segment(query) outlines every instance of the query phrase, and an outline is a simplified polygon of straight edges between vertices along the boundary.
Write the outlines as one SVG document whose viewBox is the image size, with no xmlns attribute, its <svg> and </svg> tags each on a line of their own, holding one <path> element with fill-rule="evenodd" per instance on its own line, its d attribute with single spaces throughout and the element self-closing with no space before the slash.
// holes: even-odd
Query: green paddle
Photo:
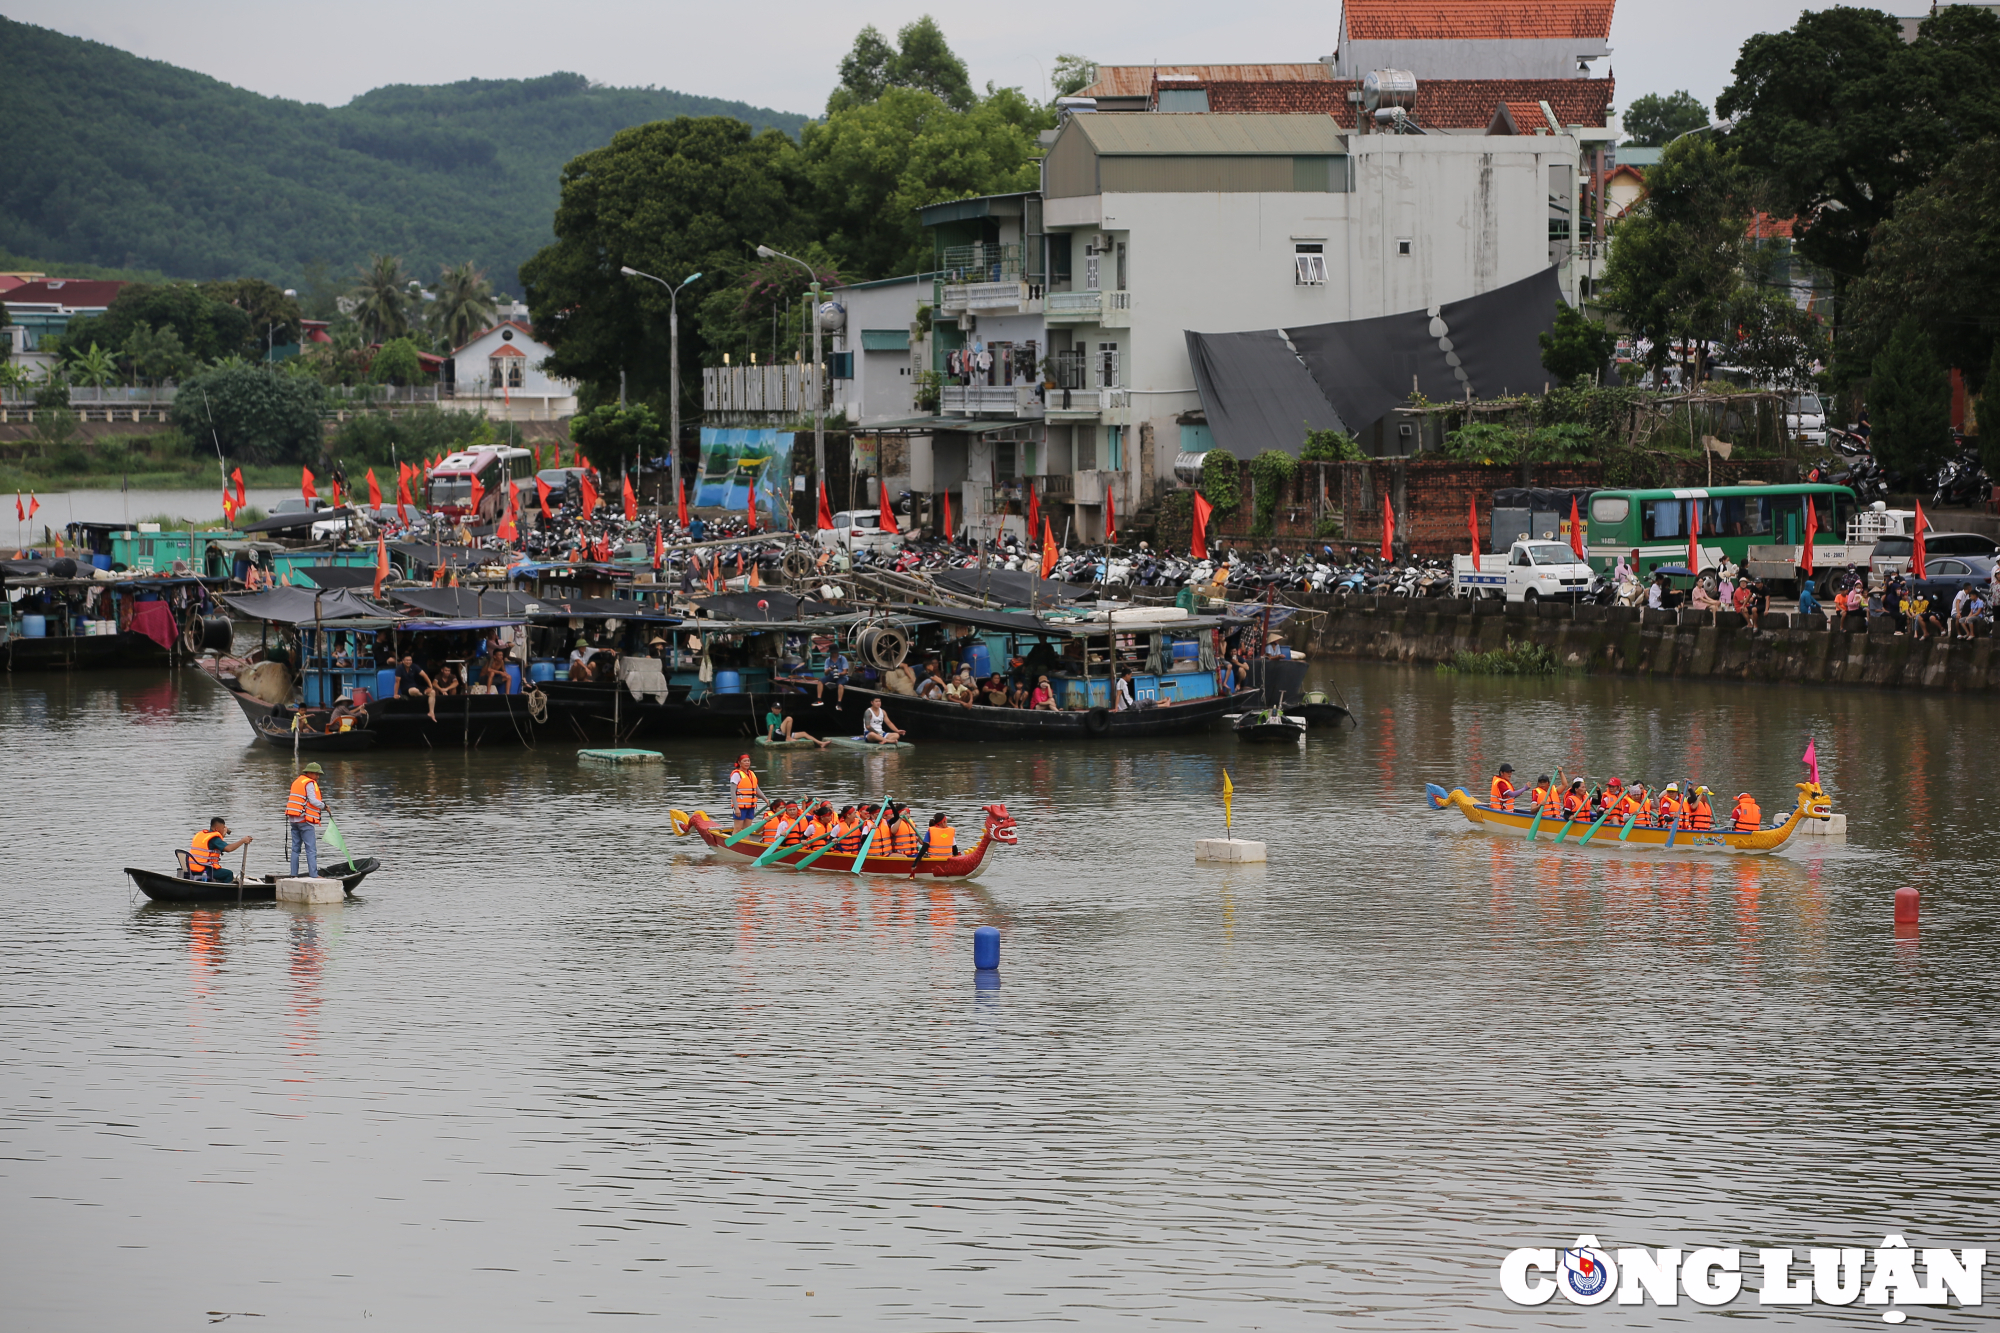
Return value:
<svg viewBox="0 0 2000 1333">
<path fill-rule="evenodd" d="M 1625 822 L 1619 834 L 1619 841 L 1626 841 L 1636 824 L 1637 812 L 1635 811 Z"/>
<path fill-rule="evenodd" d="M 1579 845 L 1586 845 L 1611 815 L 1611 809 L 1607 808 L 1587 830 L 1579 840 Z"/>
<path fill-rule="evenodd" d="M 768 864 L 784 853 L 795 849 L 802 844 L 796 843 L 787 844 L 783 840 L 792 827 L 796 826 L 798 821 L 782 822 L 774 832 L 771 846 L 751 863 L 753 868 Z M 812 807 L 809 803 L 799 820 L 807 818 Z"/>
<path fill-rule="evenodd" d="M 828 838 L 825 845 L 819 848 L 792 865 L 792 869 L 804 869 L 833 849 L 836 840 Z"/>
<path fill-rule="evenodd" d="M 874 824 L 856 856 L 850 872 L 858 876 L 863 873 L 863 866 L 876 835 L 889 818 L 894 807 L 892 798 L 885 801 L 882 813 Z"/>
<path fill-rule="evenodd" d="M 765 806 L 763 810 L 753 817 L 744 829 L 726 838 L 721 845 L 725 847 L 732 847 L 738 842 L 748 837 L 760 827 L 761 817 L 767 815 L 780 803 L 780 799 L 775 799 Z"/>
<path fill-rule="evenodd" d="M 1542 807 L 1538 801 L 1536 808 L 1536 812 L 1529 826 L 1527 834 L 1527 841 L 1531 842 L 1535 840 L 1537 830 L 1542 819 Z"/>
</svg>

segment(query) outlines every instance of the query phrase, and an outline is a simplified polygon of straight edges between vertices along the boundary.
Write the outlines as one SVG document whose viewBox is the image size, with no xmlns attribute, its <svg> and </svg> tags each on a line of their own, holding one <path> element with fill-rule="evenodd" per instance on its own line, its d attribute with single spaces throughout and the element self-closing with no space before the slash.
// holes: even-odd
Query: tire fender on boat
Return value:
<svg viewBox="0 0 2000 1333">
<path fill-rule="evenodd" d="M 1086 713 L 1084 721 L 1087 732 L 1094 736 L 1102 736 L 1109 732 L 1111 725 L 1111 714 L 1109 709 L 1103 706 L 1095 706 Z"/>
</svg>

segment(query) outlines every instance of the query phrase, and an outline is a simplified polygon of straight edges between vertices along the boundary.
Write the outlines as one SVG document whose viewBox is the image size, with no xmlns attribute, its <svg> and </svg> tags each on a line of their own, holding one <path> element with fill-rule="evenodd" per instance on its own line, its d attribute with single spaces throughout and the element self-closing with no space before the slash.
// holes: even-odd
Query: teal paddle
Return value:
<svg viewBox="0 0 2000 1333">
<path fill-rule="evenodd" d="M 1665 846 L 1670 848 L 1672 847 L 1680 825 L 1680 819 L 1678 813 L 1673 820 Z"/>
<path fill-rule="evenodd" d="M 1527 834 L 1527 841 L 1531 842 L 1535 840 L 1536 834 L 1543 816 L 1542 807 L 1538 801 L 1536 808 L 1536 812 L 1529 826 Z"/>
<path fill-rule="evenodd" d="M 767 865 L 781 855 L 796 848 L 801 844 L 795 843 L 787 844 L 784 840 L 785 836 L 798 821 L 782 821 L 774 831 L 771 846 L 752 862 L 752 868 Z M 801 813 L 800 820 L 805 819 L 808 815 Z M 808 803 L 807 812 L 812 808 Z"/>
<path fill-rule="evenodd" d="M 1579 840 L 1579 845 L 1587 844 L 1611 815 L 1612 811 L 1607 808 L 1588 829 Z"/>
<path fill-rule="evenodd" d="M 825 845 L 819 848 L 792 865 L 792 869 L 804 869 L 833 849 L 836 839 L 828 838 Z"/>
<path fill-rule="evenodd" d="M 863 873 L 863 866 L 876 835 L 888 819 L 893 808 L 893 799 L 885 801 L 882 813 L 871 828 L 858 853 L 850 872 L 858 876 Z"/>
<path fill-rule="evenodd" d="M 750 836 L 760 826 L 761 816 L 768 815 L 775 806 L 779 804 L 780 800 L 775 799 L 766 805 L 759 815 L 753 817 L 744 829 L 726 838 L 721 845 L 725 847 L 732 847 L 738 842 Z"/>
<path fill-rule="evenodd" d="M 1619 841 L 1626 841 L 1636 824 L 1638 814 L 1636 810 L 1625 822 L 1619 834 Z"/>
</svg>

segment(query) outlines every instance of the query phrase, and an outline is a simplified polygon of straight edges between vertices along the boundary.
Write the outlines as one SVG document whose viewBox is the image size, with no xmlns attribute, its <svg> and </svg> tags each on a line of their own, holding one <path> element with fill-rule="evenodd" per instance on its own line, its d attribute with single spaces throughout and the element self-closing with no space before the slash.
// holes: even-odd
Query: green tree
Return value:
<svg viewBox="0 0 2000 1333">
<path fill-rule="evenodd" d="M 1267 537 L 1273 534 L 1276 508 L 1286 487 L 1297 472 L 1298 460 L 1284 450 L 1270 449 L 1262 452 L 1251 460 L 1251 472 L 1255 490 L 1252 536 Z"/>
<path fill-rule="evenodd" d="M 1799 307 L 1788 289 L 1765 288 L 1745 282 L 1738 285 L 1723 311 L 1723 359 L 1751 372 L 1754 383 L 1795 390 L 1812 387 L 1816 365 L 1824 363 L 1831 346 L 1820 318 Z"/>
<path fill-rule="evenodd" d="M 431 313 L 431 322 L 437 337 L 440 351 L 448 351 L 463 345 L 492 325 L 495 309 L 491 285 L 483 272 L 467 261 L 456 267 L 447 267 L 441 272 Z"/>
<path fill-rule="evenodd" d="M 1302 461 L 1312 462 L 1364 461 L 1366 455 L 1352 435 L 1344 431 L 1325 429 L 1306 431 L 1300 457 Z"/>
<path fill-rule="evenodd" d="M 1056 98 L 1073 96 L 1096 81 L 1097 75 L 1097 64 L 1083 56 L 1065 53 L 1055 58 L 1051 75 L 1051 87 Z"/>
<path fill-rule="evenodd" d="M 1553 331 L 1538 334 L 1542 365 L 1565 383 L 1588 379 L 1600 373 L 1610 362 L 1615 352 L 1616 340 L 1601 324 L 1588 318 L 1567 303 L 1559 302 Z"/>
<path fill-rule="evenodd" d="M 143 322 L 136 324 L 120 351 L 129 371 L 136 379 L 154 384 L 178 380 L 195 370 L 197 362 L 182 344 L 178 331 L 170 327 L 155 329 Z"/>
<path fill-rule="evenodd" d="M 380 254 L 373 256 L 370 265 L 358 271 L 360 280 L 352 295 L 352 314 L 369 342 L 384 343 L 407 334 L 410 329 L 408 280 L 398 258 Z"/>
<path fill-rule="evenodd" d="M 612 402 L 598 406 L 572 419 L 570 428 L 573 441 L 589 454 L 596 456 L 600 463 L 615 467 L 617 461 L 637 457 L 643 461 L 666 453 L 667 429 L 660 417 L 644 404 L 630 404 L 623 408 Z"/>
<path fill-rule="evenodd" d="M 299 340 L 302 312 L 297 300 L 270 282 L 255 278 L 241 278 L 200 284 L 199 289 L 204 296 L 243 311 L 248 321 L 250 345 L 243 350 L 261 360 L 270 346 L 295 343 Z"/>
<path fill-rule="evenodd" d="M 72 349 L 68 358 L 69 377 L 74 382 L 102 389 L 117 379 L 117 365 L 113 355 L 103 350 L 94 341 L 84 350 Z"/>
<path fill-rule="evenodd" d="M 1202 495 L 1214 508 L 1216 515 L 1225 517 L 1234 513 L 1241 501 L 1240 472 L 1238 461 L 1229 451 L 1219 448 L 1208 450 L 1203 459 L 1198 486 Z"/>
<path fill-rule="evenodd" d="M 809 356 L 810 330 L 803 308 L 812 281 L 800 265 L 781 258 L 753 258 L 717 266 L 702 285 L 714 287 L 700 301 L 694 312 L 712 363 L 719 363 L 721 352 L 730 352 L 748 362 L 753 354 L 764 360 L 789 360 L 794 350 Z M 843 277 L 831 254 L 815 240 L 790 251 L 813 270 L 823 288 L 842 283 Z M 664 307 L 666 293 L 660 292 L 656 300 Z"/>
<path fill-rule="evenodd" d="M 1872 449 L 1886 470 L 1902 475 L 1908 485 L 1925 476 L 1950 452 L 1950 385 L 1946 370 L 1940 362 L 1920 317 L 1905 315 L 1873 362 L 1868 396 Z"/>
<path fill-rule="evenodd" d="M 1637 335 L 1650 341 L 1646 364 L 1656 371 L 1666 365 L 1674 341 L 1715 338 L 1724 333 L 1725 313 L 1741 282 L 1740 267 L 1745 211 L 1739 197 L 1740 182 L 1731 159 L 1706 135 L 1680 139 L 1665 150 L 1658 165 L 1648 173 L 1648 195 L 1617 224 L 1598 298 Z"/>
<path fill-rule="evenodd" d="M 969 110 L 977 100 L 964 63 L 953 53 L 936 22 L 928 14 L 900 28 L 894 48 L 873 25 L 864 27 L 838 68 L 840 82 L 828 101 L 827 114 L 878 100 L 890 88 L 905 88 L 929 92 L 957 111 Z"/>
<path fill-rule="evenodd" d="M 1627 141 L 1638 147 L 1662 147 L 1682 134 L 1705 127 L 1710 123 L 1708 109 L 1685 89 L 1667 95 L 1647 94 L 1634 99 L 1623 116 L 1623 125 Z"/>
<path fill-rule="evenodd" d="M 718 117 L 689 118 L 623 130 L 605 147 L 576 158 L 563 172 L 562 201 L 553 223 L 557 239 L 521 267 L 536 332 L 554 348 L 549 371 L 582 382 L 598 400 L 616 397 L 622 369 L 638 397 L 664 397 L 668 361 L 666 303 L 657 285 L 623 276 L 621 265 L 663 275 L 683 275 L 735 263 L 762 242 L 796 253 L 797 150 L 775 130 L 754 137 L 742 123 Z M 698 368 L 707 349 L 700 334 L 683 321 L 683 370 Z"/>
<path fill-rule="evenodd" d="M 123 348 L 138 326 L 173 330 L 190 355 L 206 363 L 255 351 L 262 355 L 261 330 L 254 340 L 248 315 L 242 309 L 210 297 L 192 283 L 134 284 L 121 290 L 102 316 L 74 316 L 60 341 L 63 347 L 82 347 L 94 342 L 109 348 Z"/>
<path fill-rule="evenodd" d="M 372 383 L 402 386 L 426 383 L 428 379 L 419 356 L 419 348 L 413 340 L 407 337 L 399 337 L 386 342 L 376 353 L 370 368 L 370 379 Z"/>
<path fill-rule="evenodd" d="M 323 389 L 308 377 L 275 374 L 266 367 L 239 364 L 206 371 L 181 383 L 170 413 L 170 422 L 189 437 L 206 441 L 213 437 L 227 456 L 253 463 L 297 462 L 317 457 L 321 453 Z"/>
<path fill-rule="evenodd" d="M 1924 21 L 1913 44 L 1902 41 L 1898 20 L 1878 11 L 1838 7 L 1804 14 L 1789 31 L 1753 36 L 1742 46 L 1731 86 L 1718 99 L 1717 112 L 1736 121 L 1729 137 L 1745 165 L 1765 179 L 1774 213 L 1798 217 L 1798 249 L 1833 276 L 1838 314 L 1848 282 L 1865 271 L 1872 236 L 1906 193 L 1929 181 L 1962 146 L 2000 130 L 2000 19 L 1980 7 L 1953 5 Z"/>
</svg>

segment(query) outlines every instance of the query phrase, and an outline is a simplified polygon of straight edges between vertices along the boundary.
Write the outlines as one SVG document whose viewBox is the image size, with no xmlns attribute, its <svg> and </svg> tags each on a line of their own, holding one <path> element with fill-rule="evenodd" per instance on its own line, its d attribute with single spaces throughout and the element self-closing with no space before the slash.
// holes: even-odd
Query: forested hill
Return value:
<svg viewBox="0 0 2000 1333">
<path fill-rule="evenodd" d="M 517 266 L 550 240 L 562 165 L 629 126 L 686 115 L 724 115 L 796 135 L 805 117 L 664 90 L 595 87 L 580 75 L 379 88 L 338 109 L 266 97 L 163 62 L 142 59 L 105 45 L 0 18 L 0 123 L 6 124 L 5 170 L 0 170 L 0 249 L 40 259 L 157 270 L 183 279 L 253 276 L 295 286 L 315 261 L 344 278 L 373 253 L 398 254 L 409 271 L 429 279 L 442 264 L 474 261 L 503 290 L 518 293 Z"/>
</svg>

